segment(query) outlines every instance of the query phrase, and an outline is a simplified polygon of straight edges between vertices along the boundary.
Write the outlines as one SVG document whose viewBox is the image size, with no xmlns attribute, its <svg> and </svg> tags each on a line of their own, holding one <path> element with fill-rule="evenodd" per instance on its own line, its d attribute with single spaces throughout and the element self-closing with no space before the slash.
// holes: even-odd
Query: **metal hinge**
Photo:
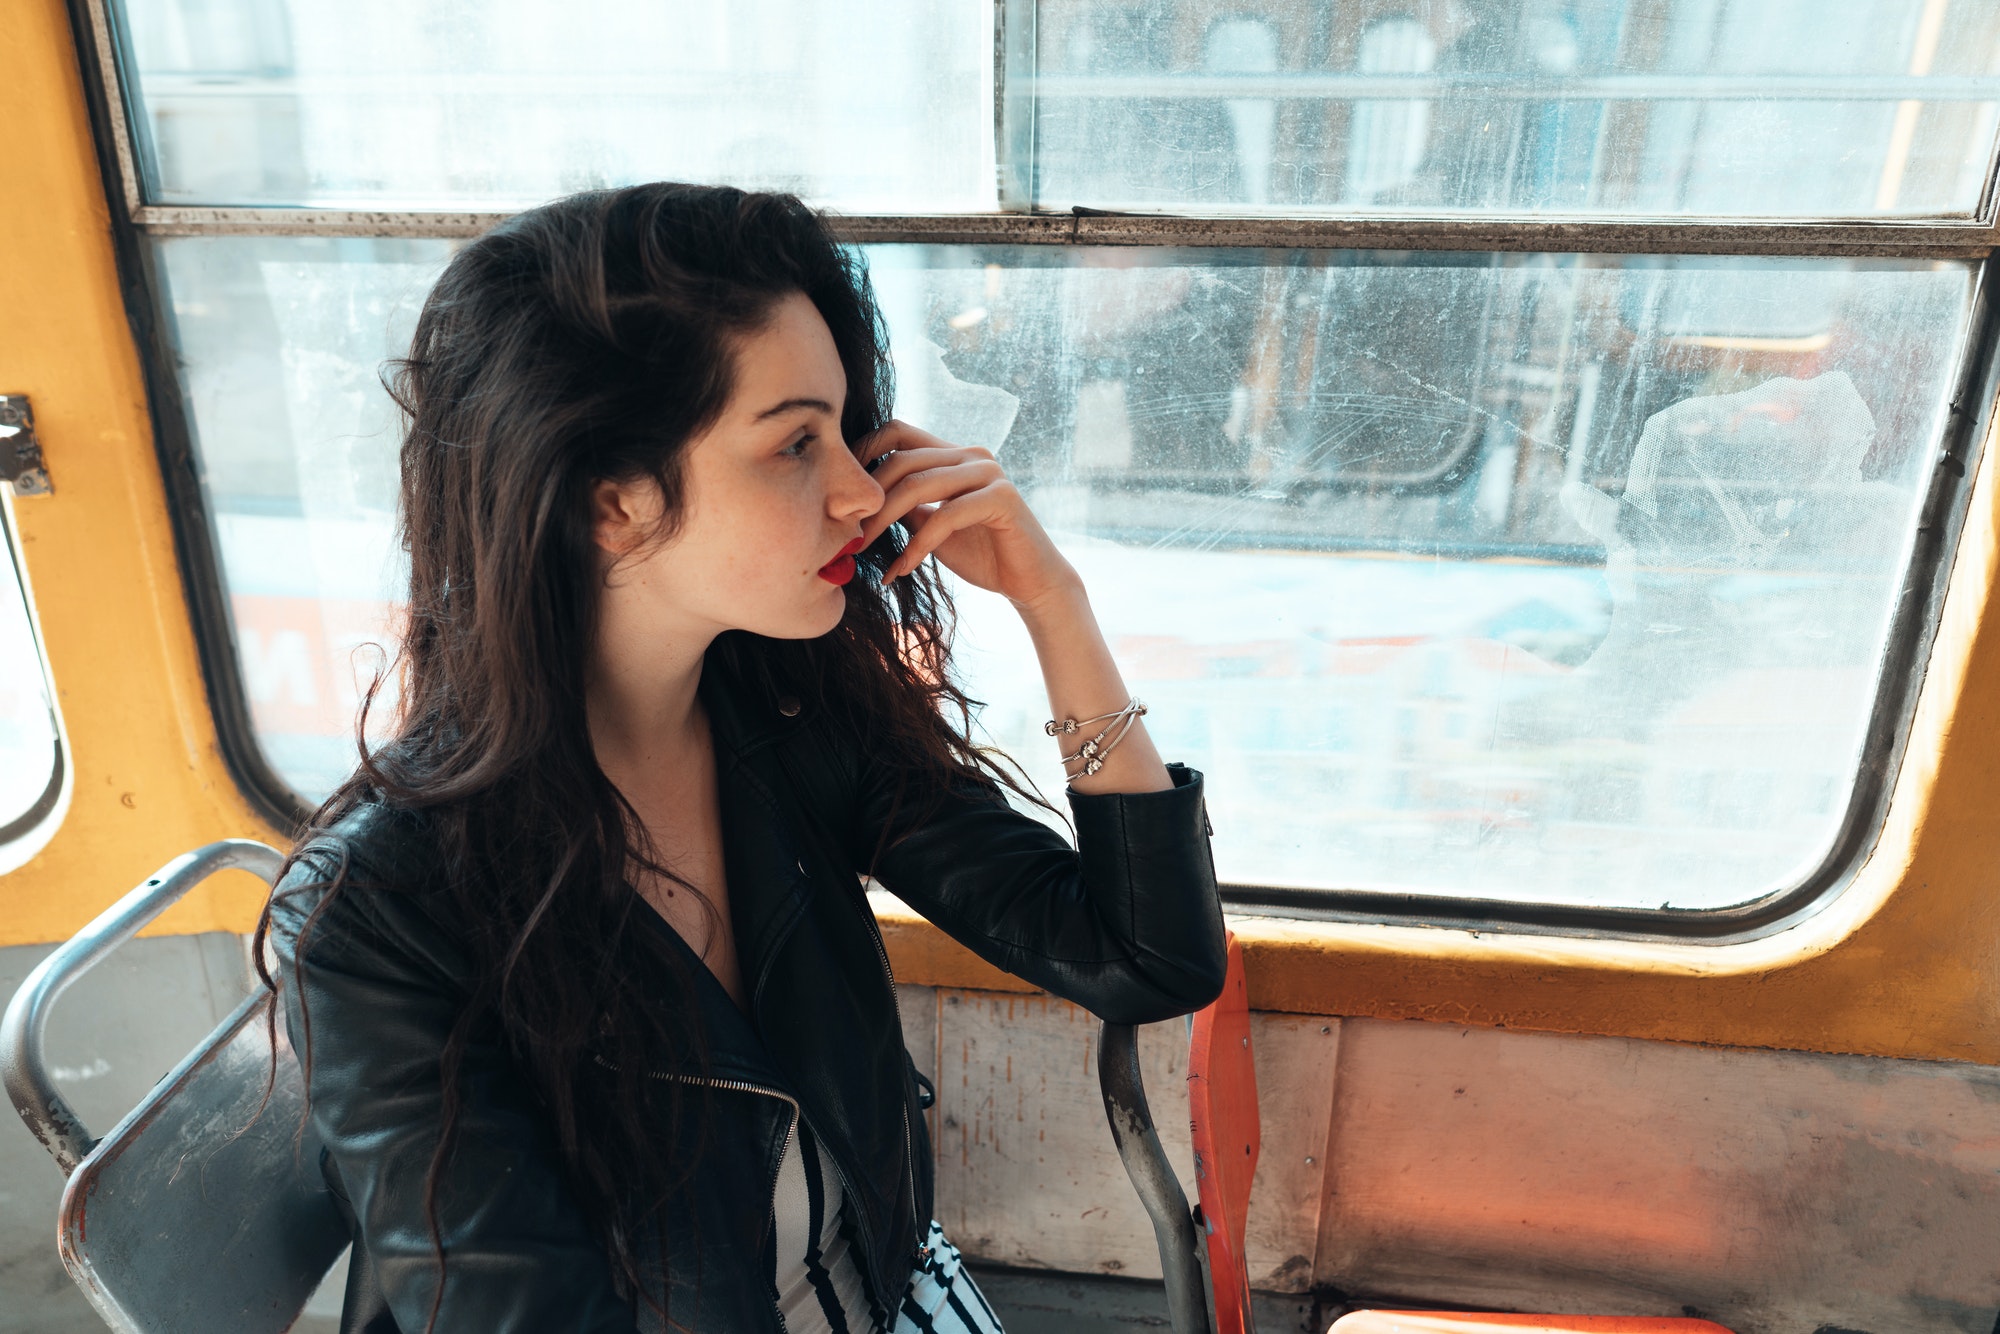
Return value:
<svg viewBox="0 0 2000 1334">
<path fill-rule="evenodd" d="M 27 395 L 0 395 L 0 481 L 11 483 L 16 496 L 41 496 L 51 494 L 53 488 L 35 431 L 31 406 Z"/>
</svg>

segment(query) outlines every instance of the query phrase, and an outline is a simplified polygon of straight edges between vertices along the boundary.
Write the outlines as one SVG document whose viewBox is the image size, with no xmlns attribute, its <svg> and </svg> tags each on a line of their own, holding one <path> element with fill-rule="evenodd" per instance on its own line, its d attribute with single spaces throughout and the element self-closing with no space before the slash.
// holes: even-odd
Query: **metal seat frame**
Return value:
<svg viewBox="0 0 2000 1334">
<path fill-rule="evenodd" d="M 274 882 L 284 854 L 259 842 L 227 839 L 175 858 L 48 956 L 25 980 L 0 1020 L 0 1073 L 14 1107 L 66 1176 L 57 1238 L 65 1268 L 109 1327 L 127 1334 L 276 1334 L 291 1327 L 350 1237 L 319 1175 L 319 1145 L 305 1118 L 304 1083 L 283 1025 L 268 1025 L 268 995 L 254 992 L 103 1137 L 95 1138 L 56 1088 L 45 1061 L 46 1029 L 55 1003 L 72 984 L 212 874 L 236 867 Z"/>
</svg>

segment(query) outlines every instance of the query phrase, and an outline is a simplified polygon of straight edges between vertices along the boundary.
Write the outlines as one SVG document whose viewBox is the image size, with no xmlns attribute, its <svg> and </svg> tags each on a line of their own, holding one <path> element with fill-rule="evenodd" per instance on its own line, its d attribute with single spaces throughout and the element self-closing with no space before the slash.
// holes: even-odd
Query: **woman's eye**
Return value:
<svg viewBox="0 0 2000 1334">
<path fill-rule="evenodd" d="M 807 434 L 780 451 L 783 456 L 796 458 L 804 455 L 817 437 Z"/>
</svg>

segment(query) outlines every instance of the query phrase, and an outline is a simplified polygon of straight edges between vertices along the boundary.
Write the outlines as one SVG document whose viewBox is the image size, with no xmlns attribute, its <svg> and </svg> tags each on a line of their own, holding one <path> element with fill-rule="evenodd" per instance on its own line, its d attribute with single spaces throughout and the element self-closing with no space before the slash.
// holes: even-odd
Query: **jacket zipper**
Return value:
<svg viewBox="0 0 2000 1334">
<path fill-rule="evenodd" d="M 796 1099 L 778 1090 L 745 1081 L 718 1079 L 651 1070 L 645 1070 L 645 1076 L 651 1079 L 765 1096 L 781 1101 L 789 1106 L 791 1114 L 786 1123 L 785 1136 L 779 1158 L 779 1169 L 772 1175 L 766 1216 L 775 1225 L 776 1194 L 785 1156 L 789 1153 L 798 1122 L 802 1119 L 802 1109 Z M 782 1311 L 774 1301 L 772 1309 L 780 1334 L 785 1334 L 787 1327 Z M 599 1065 L 615 1072 L 619 1066 L 601 1057 L 593 1055 Z"/>
</svg>

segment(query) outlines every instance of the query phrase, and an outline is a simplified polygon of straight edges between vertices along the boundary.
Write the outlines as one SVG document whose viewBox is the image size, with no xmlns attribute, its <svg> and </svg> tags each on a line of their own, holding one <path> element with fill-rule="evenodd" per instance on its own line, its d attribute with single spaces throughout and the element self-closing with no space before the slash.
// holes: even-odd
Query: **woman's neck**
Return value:
<svg viewBox="0 0 2000 1334">
<path fill-rule="evenodd" d="M 598 636 L 586 683 L 586 713 L 592 745 L 607 776 L 624 788 L 621 778 L 649 774 L 698 748 L 706 734 L 703 720 L 697 716 L 698 690 L 707 640 L 644 633 L 640 627 L 623 627 L 607 619 Z"/>
</svg>

